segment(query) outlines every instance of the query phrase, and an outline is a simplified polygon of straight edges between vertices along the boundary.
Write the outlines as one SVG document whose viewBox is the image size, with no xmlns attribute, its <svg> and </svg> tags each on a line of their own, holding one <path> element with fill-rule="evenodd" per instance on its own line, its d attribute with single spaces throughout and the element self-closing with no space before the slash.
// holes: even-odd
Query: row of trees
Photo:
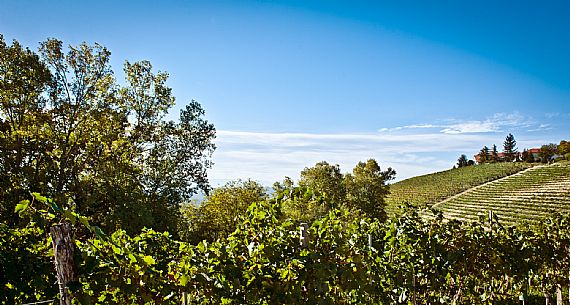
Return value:
<svg viewBox="0 0 570 305">
<path fill-rule="evenodd" d="M 545 163 L 550 161 L 554 156 L 558 155 L 570 161 L 570 142 L 562 140 L 559 145 L 553 143 L 542 145 L 538 152 L 532 151 L 525 149 L 521 152 L 518 152 L 516 145 L 516 141 L 513 135 L 509 134 L 506 138 L 503 144 L 503 148 L 502 152 L 499 152 L 496 145 L 493 145 L 491 149 L 485 145 L 476 156 L 477 162 L 478 164 L 501 162 L 508 162 L 519 161 L 532 163 L 533 162 L 541 162 Z M 464 154 L 458 160 L 458 167 L 473 165 L 475 162 L 470 162 Z"/>
<path fill-rule="evenodd" d="M 120 84 L 109 64 L 110 51 L 97 44 L 64 47 L 60 40 L 49 39 L 41 43 L 37 53 L 13 41 L 10 46 L 0 37 L 0 221 L 15 226 L 24 225 L 13 213 L 15 207 L 31 193 L 39 193 L 52 199 L 60 205 L 88 218 L 90 222 L 110 232 L 121 228 L 131 235 L 146 227 L 172 232 L 176 238 L 197 241 L 226 236 L 236 228 L 238 216 L 243 214 L 249 205 L 269 198 L 266 189 L 253 181 L 234 181 L 211 192 L 206 172 L 211 165 L 210 157 L 214 149 L 215 127 L 204 119 L 204 111 L 196 101 L 189 102 L 181 111 L 178 122 L 164 119 L 175 101 L 171 88 L 167 87 L 168 73 L 154 71 L 149 61 L 125 62 L 124 69 L 125 80 Z M 357 164 L 351 173 L 342 174 L 338 165 L 321 162 L 302 171 L 298 189 L 290 179 L 274 185 L 274 194 L 287 198 L 285 208 L 290 218 L 300 221 L 314 221 L 334 208 L 347 209 L 375 219 L 385 220 L 384 197 L 389 193 L 386 182 L 395 178 L 394 169 L 382 170 L 376 161 L 371 159 Z M 199 206 L 187 204 L 198 190 L 207 194 L 205 202 Z M 325 203 L 314 199 L 318 197 L 326 198 Z"/>
<path fill-rule="evenodd" d="M 495 144 L 494 143 L 491 150 L 489 147 L 485 146 L 481 149 L 478 155 L 478 162 L 479 164 L 495 162 L 511 162 L 518 159 L 518 150 L 516 146 L 516 141 L 513 135 L 509 133 L 505 139 L 503 143 L 503 149 L 502 153 L 499 153 Z"/>
<path fill-rule="evenodd" d="M 203 239 L 211 241 L 228 236 L 238 225 L 238 218 L 246 213 L 247 209 L 252 203 L 264 201 L 269 198 L 277 198 L 283 202 L 283 211 L 287 218 L 297 222 L 312 222 L 322 217 L 332 210 L 337 209 L 349 211 L 352 218 L 367 217 L 381 221 L 385 221 L 387 217 L 385 210 L 385 198 L 389 192 L 389 187 L 386 183 L 395 178 L 396 173 L 391 167 L 383 171 L 374 159 L 370 159 L 365 162 L 359 162 L 350 173 L 343 174 L 339 166 L 330 164 L 324 161 L 302 171 L 297 185 L 288 177 L 282 182 L 276 182 L 273 186 L 271 197 L 263 186 L 254 181 L 232 181 L 216 189 L 198 206 L 188 205 L 183 208 L 183 213 L 186 217 L 186 230 L 182 230 L 184 239 L 192 241 L 196 243 Z"/>
<path fill-rule="evenodd" d="M 509 162 L 517 160 L 519 156 L 516 145 L 516 141 L 513 135 L 509 133 L 505 139 L 503 146 L 503 150 L 500 154 L 496 146 L 494 143 L 491 149 L 485 145 L 479 152 L 476 156 L 477 162 L 479 164 L 501 162 Z M 469 166 L 476 165 L 475 161 L 468 159 L 466 155 L 462 154 L 458 159 L 455 167 L 459 168 Z"/>
</svg>

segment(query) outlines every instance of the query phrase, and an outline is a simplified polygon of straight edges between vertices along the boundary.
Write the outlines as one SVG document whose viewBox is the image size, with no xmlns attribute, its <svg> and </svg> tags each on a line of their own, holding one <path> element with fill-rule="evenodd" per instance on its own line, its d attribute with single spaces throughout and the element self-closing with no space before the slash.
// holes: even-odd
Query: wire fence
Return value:
<svg viewBox="0 0 570 305">
<path fill-rule="evenodd" d="M 43 304 L 53 303 L 55 301 L 53 298 L 52 300 L 48 300 L 35 302 L 22 304 L 23 305 L 28 305 Z"/>
</svg>

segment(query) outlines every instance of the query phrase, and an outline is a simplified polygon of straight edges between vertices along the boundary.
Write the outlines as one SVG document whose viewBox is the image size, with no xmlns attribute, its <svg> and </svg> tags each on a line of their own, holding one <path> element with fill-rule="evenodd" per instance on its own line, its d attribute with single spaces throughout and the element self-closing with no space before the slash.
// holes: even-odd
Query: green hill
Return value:
<svg viewBox="0 0 570 305">
<path fill-rule="evenodd" d="M 534 165 L 525 163 L 493 163 L 459 168 L 411 178 L 395 183 L 390 186 L 390 194 L 387 199 L 387 211 L 389 215 L 394 213 L 399 205 L 405 202 L 423 208 L 428 207 L 445 199 L 469 189 L 487 182 L 495 180 L 518 172 Z"/>
<path fill-rule="evenodd" d="M 547 166 L 538 166 L 525 171 L 481 186 L 437 204 L 432 207 L 443 212 L 444 217 L 463 220 L 476 220 L 481 215 L 485 216 L 490 209 L 495 213 L 501 222 L 507 224 L 512 224 L 523 221 L 536 222 L 548 214 L 555 212 L 570 213 L 570 162 L 563 162 Z"/>
</svg>

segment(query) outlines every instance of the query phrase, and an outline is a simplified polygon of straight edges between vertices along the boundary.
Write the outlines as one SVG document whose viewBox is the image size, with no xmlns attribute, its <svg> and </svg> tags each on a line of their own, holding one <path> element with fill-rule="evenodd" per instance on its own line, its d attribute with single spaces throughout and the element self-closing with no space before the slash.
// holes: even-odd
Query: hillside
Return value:
<svg viewBox="0 0 570 305">
<path fill-rule="evenodd" d="M 570 161 L 546 166 L 538 166 L 523 172 L 481 186 L 435 205 L 433 207 L 443 212 L 445 217 L 463 220 L 477 220 L 480 215 L 486 215 L 491 209 L 504 224 L 512 224 L 523 221 L 537 222 L 543 217 L 553 212 L 570 213 Z"/>
<path fill-rule="evenodd" d="M 419 176 L 408 179 L 395 183 L 390 186 L 390 194 L 387 199 L 387 213 L 392 215 L 401 203 L 406 202 L 422 208 L 427 207 L 466 190 L 482 184 L 491 181 L 516 173 L 534 165 L 525 163 L 493 163 L 448 170 L 431 174 Z"/>
</svg>

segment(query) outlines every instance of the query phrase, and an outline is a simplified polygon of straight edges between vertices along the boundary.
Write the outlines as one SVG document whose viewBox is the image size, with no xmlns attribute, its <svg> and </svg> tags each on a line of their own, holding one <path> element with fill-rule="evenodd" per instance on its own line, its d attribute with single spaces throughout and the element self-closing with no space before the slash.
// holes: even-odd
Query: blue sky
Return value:
<svg viewBox="0 0 570 305">
<path fill-rule="evenodd" d="M 521 149 L 570 138 L 570 3 L 566 1 L 475 1 L 393 1 L 105 1 L 0 1 L 0 31 L 8 41 L 14 39 L 34 49 L 49 36 L 73 45 L 83 42 L 103 44 L 112 52 L 112 64 L 119 79 L 124 61 L 150 60 L 156 69 L 170 72 L 169 84 L 177 98 L 177 105 L 171 114 L 174 119 L 179 108 L 192 99 L 198 100 L 218 130 L 214 165 L 209 174 L 214 183 L 240 178 L 250 178 L 269 184 L 286 176 L 296 178 L 302 169 L 322 160 L 338 164 L 347 172 L 360 160 L 375 158 L 383 167 L 395 167 L 399 179 L 450 168 L 460 154 L 474 155 L 483 145 L 501 144 L 508 133 L 513 133 Z"/>
</svg>

